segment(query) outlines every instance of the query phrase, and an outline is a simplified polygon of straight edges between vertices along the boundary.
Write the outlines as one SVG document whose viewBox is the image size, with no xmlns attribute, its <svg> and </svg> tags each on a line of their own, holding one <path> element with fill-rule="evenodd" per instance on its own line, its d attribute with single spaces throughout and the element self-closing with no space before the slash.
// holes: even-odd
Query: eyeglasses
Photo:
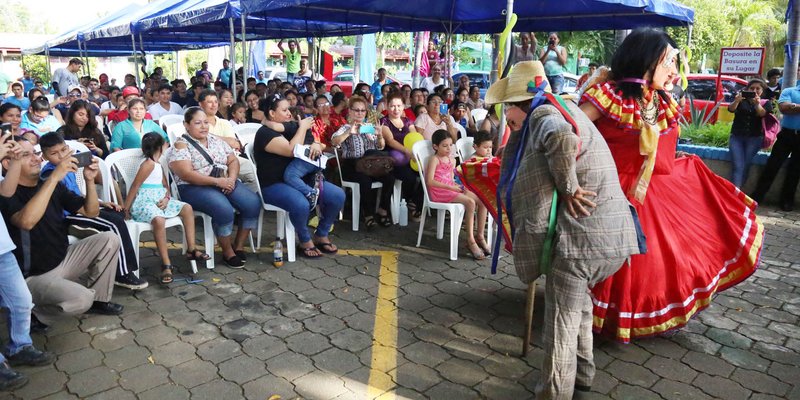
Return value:
<svg viewBox="0 0 800 400">
<path fill-rule="evenodd" d="M 326 107 L 332 105 L 328 102 L 323 103 L 317 104 L 317 107 Z"/>
<path fill-rule="evenodd" d="M 39 158 L 42 154 L 42 152 L 40 151 L 36 151 L 32 152 L 24 152 L 20 155 L 24 158 Z"/>
<path fill-rule="evenodd" d="M 67 96 L 72 97 L 76 98 L 81 96 L 80 95 L 80 94 L 71 93 Z"/>
<path fill-rule="evenodd" d="M 351 108 L 350 110 L 353 112 L 365 112 L 368 110 L 364 109 L 355 109 Z"/>
</svg>

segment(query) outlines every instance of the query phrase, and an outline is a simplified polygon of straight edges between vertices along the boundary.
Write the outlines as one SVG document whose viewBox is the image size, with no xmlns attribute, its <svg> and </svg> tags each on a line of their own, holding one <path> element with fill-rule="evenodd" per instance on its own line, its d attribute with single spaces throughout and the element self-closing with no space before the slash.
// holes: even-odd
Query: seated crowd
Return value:
<svg viewBox="0 0 800 400">
<path fill-rule="evenodd" d="M 10 342 L 0 359 L 0 390 L 9 390 L 23 385 L 28 379 L 10 367 L 16 365 L 41 365 L 54 362 L 55 355 L 35 349 L 29 332 L 43 332 L 59 317 L 88 313 L 119 315 L 124 307 L 111 301 L 115 285 L 137 291 L 146 288 L 149 282 L 139 277 L 136 245 L 128 230 L 127 220 L 151 224 L 161 263 L 160 283 L 172 283 L 173 266 L 167 251 L 166 220 L 178 216 L 184 222 L 188 262 L 207 261 L 214 255 L 195 248 L 194 211 L 208 214 L 225 263 L 232 268 L 242 268 L 247 260 L 244 242 L 257 227 L 264 203 L 283 209 L 296 230 L 301 257 L 316 258 L 339 252 L 329 235 L 347 199 L 338 179 L 360 183 L 360 214 L 367 229 L 392 225 L 391 189 L 397 179 L 412 218 L 420 218 L 423 190 L 409 161 L 414 157 L 403 141 L 408 134 L 418 132 L 427 140 L 435 139 L 436 157 L 432 157 L 425 179 L 440 201 L 460 202 L 467 207 L 468 247 L 475 259 L 483 259 L 490 249 L 481 234 L 472 235 L 473 210 L 478 211 L 478 228 L 485 222 L 485 208 L 453 180 L 454 143 L 459 137 L 476 136 L 478 156 L 490 156 L 498 124 L 496 115 L 490 115 L 478 126 L 470 110 L 484 107 L 478 88 L 441 78 L 427 79 L 440 85 L 416 88 L 389 81 L 381 67 L 375 84 L 358 83 L 349 99 L 340 87 L 304 76 L 299 87 L 292 82 L 249 78 L 237 85 L 237 97 L 219 77 L 215 83 L 205 67 L 187 84 L 183 79 L 167 80 L 158 67 L 139 88 L 133 75 L 126 74 L 123 87 L 114 86 L 107 75 L 71 82 L 82 62 L 75 58 L 67 68 L 57 71 L 52 91 L 39 84 L 23 95 L 21 85 L 12 85 L 14 95 L 0 106 L 0 120 L 4 127 L 0 152 L 4 176 L 0 182 L 0 289 L 2 305 L 9 309 Z M 140 169 L 118 204 L 101 200 L 93 186 L 103 183 L 99 160 L 126 148 L 142 150 Z M 359 160 L 377 152 L 394 157 L 392 172 L 380 176 L 369 175 L 357 167 Z M 242 141 L 233 126 L 247 123 L 261 124 L 255 136 Z M 70 141 L 80 142 L 95 158 L 81 167 Z M 177 134 L 160 122 L 168 115 L 179 115 L 183 122 Z M 338 151 L 328 165 L 312 164 L 314 159 Z M 370 187 L 376 181 L 383 185 L 379 197 Z M 85 238 L 71 240 L 77 227 Z M 244 144 L 252 143 L 252 152 L 248 157 Z M 305 158 L 296 156 L 298 147 L 305 150 Z M 178 193 L 172 193 L 170 181 L 174 183 Z M 86 229 L 98 232 L 85 237 Z M 55 93 L 53 102 L 45 95 Z"/>
</svg>

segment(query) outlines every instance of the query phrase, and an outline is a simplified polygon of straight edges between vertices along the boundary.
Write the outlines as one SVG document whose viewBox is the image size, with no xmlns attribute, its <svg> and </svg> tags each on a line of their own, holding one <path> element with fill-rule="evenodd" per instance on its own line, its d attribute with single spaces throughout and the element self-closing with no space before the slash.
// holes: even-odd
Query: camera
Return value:
<svg viewBox="0 0 800 400">
<path fill-rule="evenodd" d="M 753 91 L 744 91 L 744 89 L 741 93 L 743 98 L 746 99 L 754 99 L 755 97 L 755 92 Z"/>
</svg>

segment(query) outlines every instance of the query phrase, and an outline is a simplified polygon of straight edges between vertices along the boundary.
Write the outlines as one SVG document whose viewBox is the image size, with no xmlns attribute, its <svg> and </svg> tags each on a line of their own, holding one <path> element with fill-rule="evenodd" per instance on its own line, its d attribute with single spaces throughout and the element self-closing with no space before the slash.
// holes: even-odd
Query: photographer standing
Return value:
<svg viewBox="0 0 800 400">
<path fill-rule="evenodd" d="M 561 93 L 564 85 L 563 68 L 567 61 L 567 52 L 565 48 L 559 45 L 560 41 L 557 32 L 550 32 L 548 35 L 548 42 L 546 47 L 542 49 L 539 59 L 544 65 L 545 73 L 553 92 L 557 94 Z"/>
<path fill-rule="evenodd" d="M 729 143 L 729 148 L 732 164 L 732 171 L 731 182 L 738 187 L 742 188 L 747 179 L 751 162 L 762 146 L 764 135 L 762 128 L 762 120 L 765 115 L 772 112 L 772 102 L 766 101 L 762 106 L 761 97 L 767 90 L 767 84 L 762 79 L 752 79 L 744 90 L 737 93 L 734 101 L 728 107 L 728 111 L 734 114 Z"/>
</svg>

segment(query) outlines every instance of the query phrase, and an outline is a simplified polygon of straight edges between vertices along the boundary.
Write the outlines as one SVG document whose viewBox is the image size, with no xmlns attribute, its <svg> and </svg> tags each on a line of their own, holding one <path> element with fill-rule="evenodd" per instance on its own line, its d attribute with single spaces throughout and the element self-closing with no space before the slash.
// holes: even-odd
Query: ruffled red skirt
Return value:
<svg viewBox="0 0 800 400">
<path fill-rule="evenodd" d="M 744 280 L 754 272 L 758 264 L 763 242 L 764 228 L 754 211 L 757 204 L 731 183 L 715 174 L 695 155 L 676 159 L 671 175 L 653 175 L 643 205 L 633 202 L 637 209 L 647 241 L 647 254 L 634 256 L 615 274 L 593 288 L 594 317 L 593 322 L 595 331 L 611 336 L 622 342 L 628 342 L 633 338 L 655 335 L 683 326 L 699 311 L 708 306 L 714 293 L 728 288 Z M 636 175 L 620 175 L 622 188 L 628 188 L 633 185 Z"/>
</svg>

